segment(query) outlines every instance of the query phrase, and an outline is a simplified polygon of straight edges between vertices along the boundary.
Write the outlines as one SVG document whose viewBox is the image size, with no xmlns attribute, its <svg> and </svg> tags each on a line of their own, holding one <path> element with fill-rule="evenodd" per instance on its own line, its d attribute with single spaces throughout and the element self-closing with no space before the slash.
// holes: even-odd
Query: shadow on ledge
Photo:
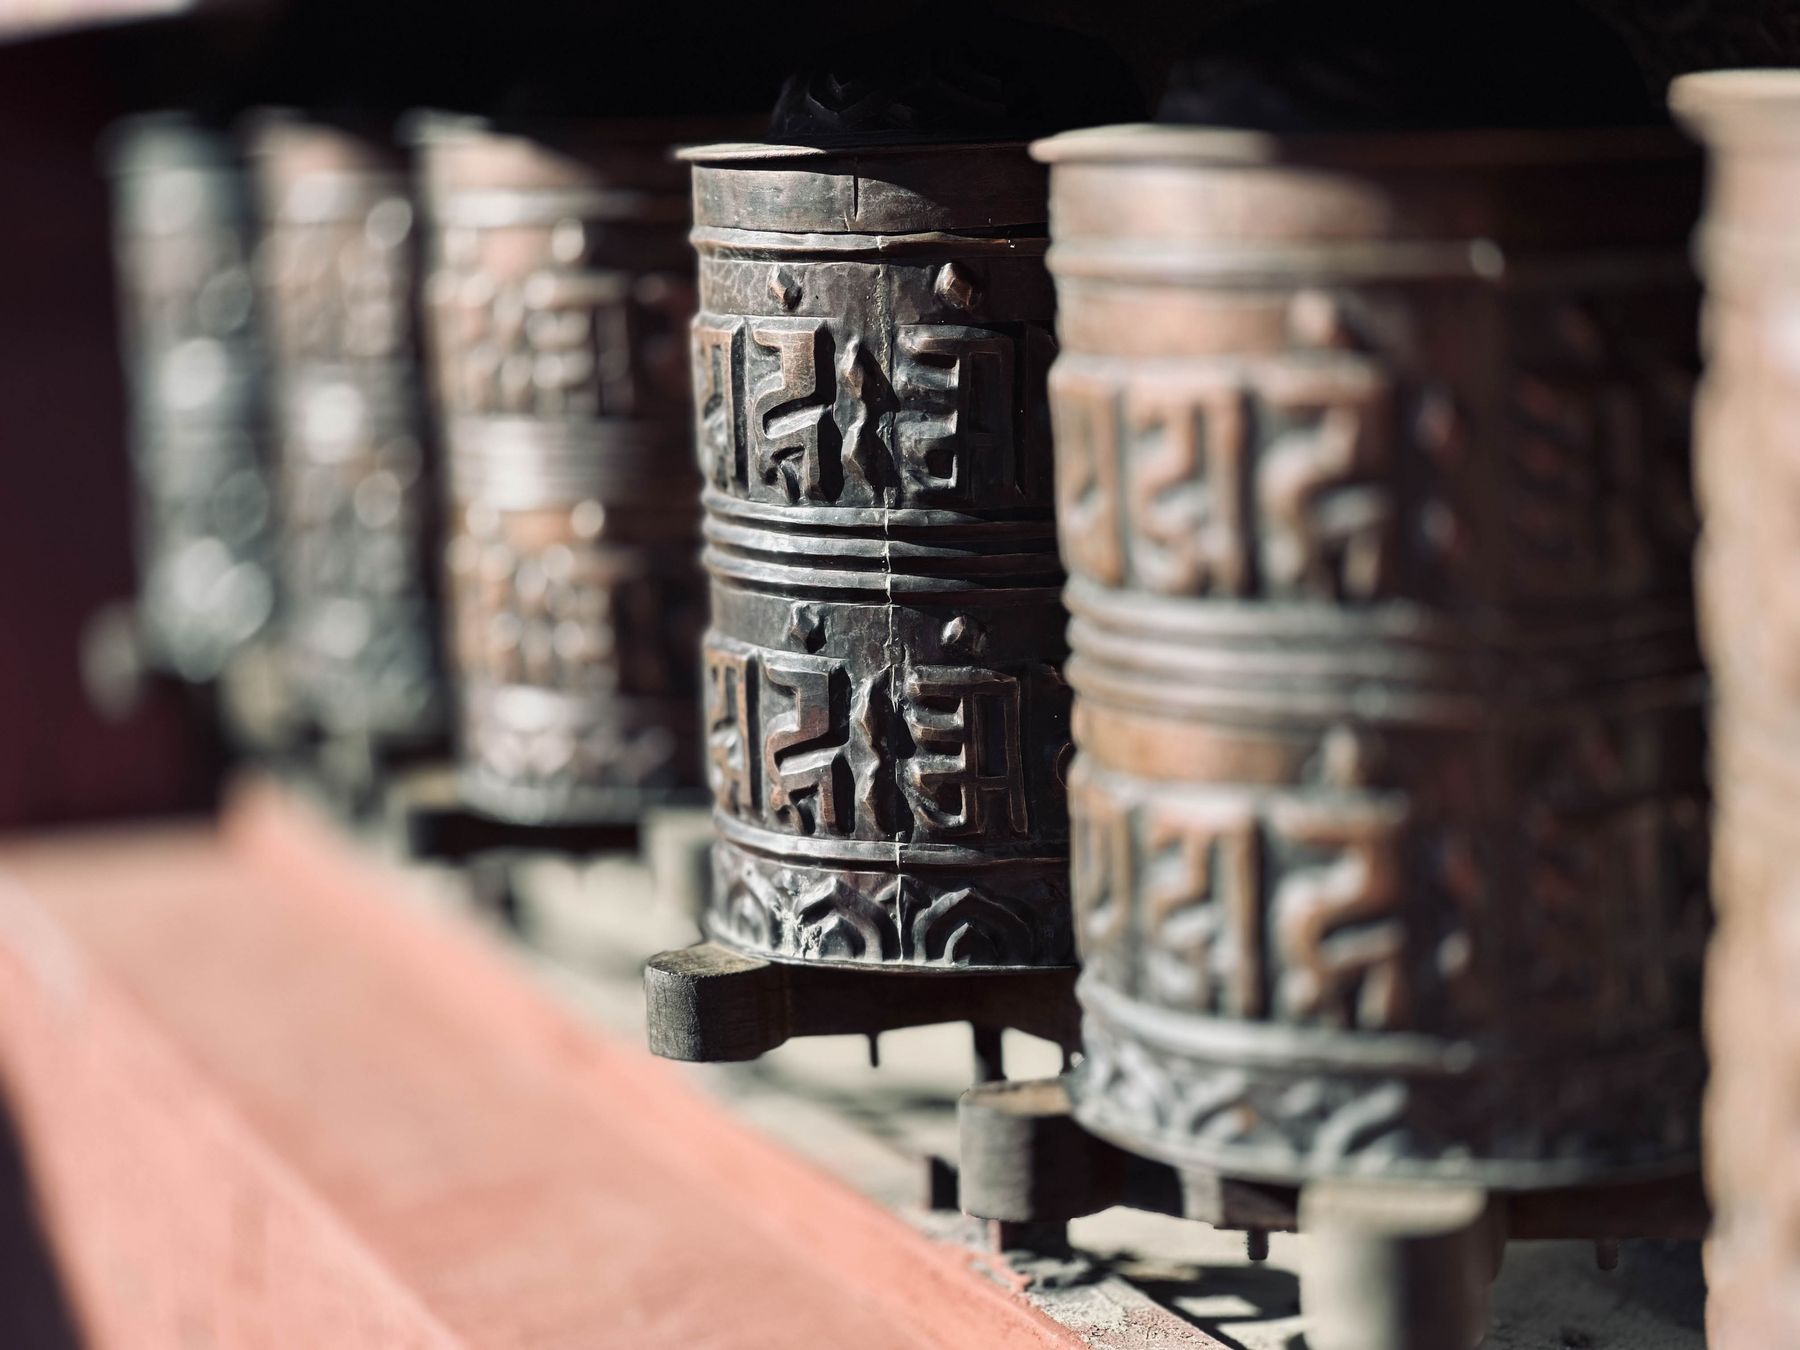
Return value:
<svg viewBox="0 0 1800 1350">
<path fill-rule="evenodd" d="M 47 1235 L 41 1224 L 26 1159 L 11 1109 L 0 1095 L 0 1345 L 9 1350 L 81 1350 L 83 1342 Z"/>
</svg>

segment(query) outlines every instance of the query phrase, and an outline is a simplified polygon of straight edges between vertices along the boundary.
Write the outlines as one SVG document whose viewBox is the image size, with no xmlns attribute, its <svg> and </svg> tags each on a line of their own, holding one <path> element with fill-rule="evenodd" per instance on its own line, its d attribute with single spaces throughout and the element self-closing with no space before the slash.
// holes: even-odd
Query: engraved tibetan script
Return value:
<svg viewBox="0 0 1800 1350">
<path fill-rule="evenodd" d="M 843 661 L 830 656 L 751 648 L 716 639 L 705 650 L 706 725 L 710 780 L 717 808 L 734 817 L 795 833 L 890 837 L 877 827 L 871 778 L 897 783 L 920 838 L 1010 837 L 1028 834 L 1031 821 L 1022 742 L 1024 686 L 1013 674 L 973 667 L 909 665 L 899 671 L 897 697 L 891 696 L 886 678 L 857 680 Z M 895 752 L 889 721 L 904 725 L 905 751 Z"/>
<path fill-rule="evenodd" d="M 901 785 L 914 812 L 938 834 L 947 836 L 984 835 L 1001 820 L 1019 835 L 1029 831 L 1029 819 L 1020 755 L 1020 689 L 1018 680 L 998 672 L 971 667 L 916 666 L 907 670 L 904 680 L 904 715 L 918 750 L 901 766 Z"/>
<path fill-rule="evenodd" d="M 1162 1006 L 1255 1019 L 1276 1016 L 1296 1023 L 1389 1030 L 1403 1026 L 1411 1012 L 1406 974 L 1407 934 L 1401 915 L 1406 808 L 1376 799 L 1338 803 L 1285 798 L 1259 804 L 1245 794 L 1211 794 L 1163 800 L 1078 769 L 1071 796 L 1074 820 L 1073 881 L 1085 962 Z"/>
<path fill-rule="evenodd" d="M 933 500 L 986 500 L 1009 485 L 1013 472 L 1013 343 L 1003 336 L 980 329 L 950 325 L 908 325 L 898 331 L 900 357 L 895 384 L 905 410 L 898 421 L 897 452 L 902 480 L 914 491 Z"/>
<path fill-rule="evenodd" d="M 945 324 L 899 325 L 888 356 L 884 342 L 826 320 L 806 317 L 742 317 L 702 314 L 692 326 L 697 440 L 702 470 L 714 488 L 753 499 L 795 505 L 885 505 L 884 488 L 902 503 L 970 506 L 1038 500 L 1045 466 L 1033 455 L 1040 439 L 1021 414 L 1021 383 L 1037 378 L 1054 345 L 1037 325 L 1018 331 Z M 1021 350 L 1031 368 L 1021 371 Z"/>
<path fill-rule="evenodd" d="M 1247 368 L 1223 365 L 1120 379 L 1080 365 L 1054 372 L 1058 468 L 1058 522 L 1064 553 L 1073 569 L 1109 586 L 1133 585 L 1166 594 L 1244 598 L 1377 599 L 1386 587 L 1394 515 L 1387 478 L 1393 438 L 1393 384 L 1376 364 L 1360 357 L 1336 356 L 1328 360 L 1280 359 Z"/>
</svg>

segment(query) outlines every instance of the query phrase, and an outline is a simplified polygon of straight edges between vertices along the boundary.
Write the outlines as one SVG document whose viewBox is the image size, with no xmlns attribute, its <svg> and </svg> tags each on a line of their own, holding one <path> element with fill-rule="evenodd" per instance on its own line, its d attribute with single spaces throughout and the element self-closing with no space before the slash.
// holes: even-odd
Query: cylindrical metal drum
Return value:
<svg viewBox="0 0 1800 1350">
<path fill-rule="evenodd" d="M 114 186 L 114 227 L 137 496 L 140 636 L 151 663 L 192 681 L 210 680 L 268 623 L 275 598 L 268 563 L 269 492 L 259 442 L 262 357 L 254 320 L 250 213 L 245 176 L 230 136 L 183 115 L 163 114 L 132 119 L 113 129 L 107 157 Z"/>
<path fill-rule="evenodd" d="M 1547 1187 L 1691 1166 L 1698 1143 L 1698 962 L 1707 922 L 1701 675 L 1692 628 L 1687 419 L 1696 293 L 1683 254 L 1697 191 L 1694 158 L 1667 132 L 1284 136 L 1157 126 L 1079 131 L 1034 147 L 1053 166 L 1051 219 L 1062 353 L 1051 376 L 1060 543 L 1068 568 L 1076 756 L 1069 793 L 1086 1058 L 1070 1084 L 1077 1116 L 1091 1131 L 1176 1166 L 1289 1182 L 1362 1175 L 1507 1189 Z"/>
<path fill-rule="evenodd" d="M 428 740 L 443 716 L 435 606 L 437 489 L 430 471 L 418 353 L 416 237 L 406 157 L 384 133 L 274 112 L 260 116 L 250 134 L 250 151 L 262 205 L 263 230 L 258 259 L 272 350 L 278 473 L 278 577 L 282 594 L 282 642 L 290 678 L 306 715 L 325 732 L 399 742 Z"/>
<path fill-rule="evenodd" d="M 713 619 L 705 650 L 705 729 L 718 839 L 707 929 L 720 941 L 761 956 L 910 966 L 1031 967 L 1072 961 L 1063 777 L 1068 709 L 1044 380 L 1052 354 L 1053 293 L 1044 266 L 1044 176 L 1019 143 L 830 149 L 728 144 L 691 152 L 701 302 L 693 348 Z"/>
<path fill-rule="evenodd" d="M 1800 830 L 1794 821 L 1800 786 L 1800 522 L 1788 491 L 1800 483 L 1800 158 L 1800 71 L 1733 71 L 1686 77 L 1673 87 L 1674 108 L 1713 151 L 1711 189 L 1698 247 L 1707 284 L 1707 374 L 1698 407 L 1697 470 L 1706 525 L 1698 567 L 1706 651 L 1718 693 L 1713 712 L 1713 776 L 1717 801 L 1714 877 L 1720 923 L 1708 965 L 1707 1022 L 1712 1068 L 1707 1106 L 1706 1167 L 1715 1220 L 1707 1255 L 1709 1344 L 1726 1350 L 1800 1343 L 1800 1145 Z"/>
<path fill-rule="evenodd" d="M 686 243 L 686 171 L 669 153 L 685 129 L 661 123 L 590 124 L 525 135 L 454 119 L 432 119 L 421 131 L 423 190 L 433 253 L 427 296 L 436 397 L 447 441 L 451 498 L 448 555 L 463 792 L 475 809 L 512 822 L 573 824 L 630 820 L 648 803 L 699 789 L 697 652 L 704 621 L 704 590 L 697 561 L 699 484 L 690 449 L 686 332 L 693 309 L 692 257 Z"/>
</svg>

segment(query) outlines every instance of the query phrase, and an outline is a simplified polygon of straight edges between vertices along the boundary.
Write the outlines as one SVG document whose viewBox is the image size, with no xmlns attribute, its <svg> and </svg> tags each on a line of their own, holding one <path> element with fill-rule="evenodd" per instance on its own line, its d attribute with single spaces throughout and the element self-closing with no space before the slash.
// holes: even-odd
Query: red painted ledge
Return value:
<svg viewBox="0 0 1800 1350">
<path fill-rule="evenodd" d="M 407 878 L 349 849 L 332 828 L 269 786 L 239 792 L 219 825 L 79 832 L 0 845 L 0 1077 L 29 1192 L 45 1258 L 41 1343 L 153 1350 L 217 1347 L 630 1347 L 634 1350 L 1020 1348 L 1075 1347 L 1080 1341 L 970 1263 L 732 1118 L 674 1069 L 602 1034 L 554 1005 L 477 932 L 394 897 Z"/>
</svg>

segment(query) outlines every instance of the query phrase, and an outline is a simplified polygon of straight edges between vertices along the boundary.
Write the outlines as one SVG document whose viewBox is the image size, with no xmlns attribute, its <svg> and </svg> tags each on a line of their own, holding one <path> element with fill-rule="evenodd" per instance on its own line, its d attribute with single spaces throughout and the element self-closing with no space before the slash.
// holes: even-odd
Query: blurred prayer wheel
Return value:
<svg viewBox="0 0 1800 1350">
<path fill-rule="evenodd" d="M 441 117 L 421 129 L 423 203 L 431 232 L 432 268 L 427 295 L 436 399 L 447 440 L 451 502 L 448 551 L 462 789 L 471 807 L 521 825 L 630 821 L 647 804 L 699 788 L 697 659 L 705 599 L 697 561 L 698 481 L 690 449 L 686 333 L 693 307 L 692 256 L 686 244 L 687 174 L 668 148 L 692 129 L 665 123 L 570 124 L 527 135 Z"/>
<path fill-rule="evenodd" d="M 260 449 L 262 355 L 256 331 L 248 186 L 230 136 L 183 115 L 161 114 L 131 119 L 114 127 L 106 150 L 114 197 L 114 228 L 137 501 L 140 639 L 151 664 L 192 681 L 210 681 L 263 629 L 272 614 L 274 595 L 268 562 L 269 491 Z"/>
<path fill-rule="evenodd" d="M 407 159 L 384 132 L 273 112 L 259 117 L 248 138 L 263 209 L 259 265 L 272 348 L 279 473 L 278 520 L 283 649 L 301 706 L 323 731 L 401 743 L 430 738 L 443 716 L 436 605 L 438 491 L 426 434 L 417 337 L 417 244 Z"/>
<path fill-rule="evenodd" d="M 1800 257 L 1793 244 L 1800 227 L 1800 72 L 1728 71 L 1685 77 L 1672 88 L 1673 108 L 1712 152 L 1710 192 L 1698 250 L 1707 285 L 1705 381 L 1697 407 L 1697 469 L 1705 526 L 1698 567 L 1705 645 L 1718 696 L 1713 707 L 1713 777 L 1717 802 L 1714 880 L 1720 922 L 1708 964 L 1707 1023 L 1712 1070 L 1707 1100 L 1706 1169 L 1715 1220 L 1707 1251 L 1709 1344 L 1726 1350 L 1800 1343 L 1800 1309 L 1791 1292 L 1800 1267 L 1800 1176 L 1794 1086 L 1800 1079 L 1800 869 L 1800 839 L 1792 817 L 1800 789 L 1800 604 L 1793 577 L 1800 562 L 1800 530 L 1788 491 L 1800 470 L 1792 428 L 1800 414 Z"/>
<path fill-rule="evenodd" d="M 1179 1168 L 1285 1183 L 1364 1177 L 1517 1191 L 1641 1177 L 1692 1167 L 1698 1144 L 1698 971 L 1707 923 L 1702 698 L 1689 583 L 1688 411 L 1696 292 L 1683 253 L 1698 179 L 1679 139 L 1657 132 L 1271 135 L 1158 126 L 1077 131 L 1034 147 L 1049 164 L 1061 352 L 1050 379 L 1076 704 L 1070 814 L 1086 1057 L 1070 1081 L 1075 1117 L 1095 1135 Z"/>
<path fill-rule="evenodd" d="M 907 967 L 1044 968 L 1072 962 L 1063 778 L 1068 710 L 1044 379 L 1053 351 L 1053 292 L 1044 265 L 1044 174 L 1020 144 L 846 145 L 843 149 L 723 144 L 693 151 L 694 242 L 700 254 L 700 307 L 692 338 L 713 622 L 705 644 L 705 732 L 718 838 L 707 928 L 718 941 L 758 957 Z"/>
</svg>

